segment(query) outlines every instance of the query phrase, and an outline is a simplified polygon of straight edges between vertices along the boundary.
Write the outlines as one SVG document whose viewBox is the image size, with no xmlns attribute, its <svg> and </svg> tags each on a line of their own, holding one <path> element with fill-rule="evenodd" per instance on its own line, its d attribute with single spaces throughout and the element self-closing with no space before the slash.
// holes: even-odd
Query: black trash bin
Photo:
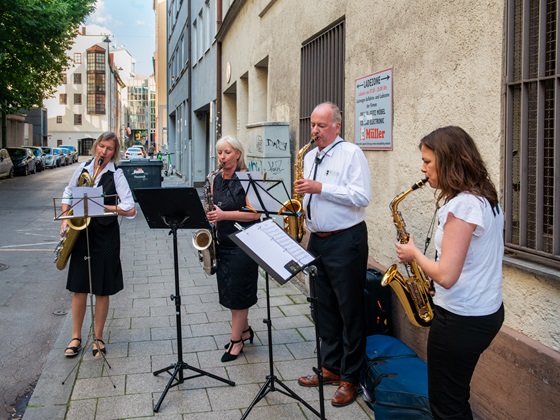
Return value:
<svg viewBox="0 0 560 420">
<path fill-rule="evenodd" d="M 123 171 L 131 189 L 135 202 L 137 200 L 133 190 L 137 188 L 161 187 L 162 181 L 162 161 L 155 159 L 137 158 L 139 159 L 125 160 L 121 161 L 119 166 Z"/>
</svg>

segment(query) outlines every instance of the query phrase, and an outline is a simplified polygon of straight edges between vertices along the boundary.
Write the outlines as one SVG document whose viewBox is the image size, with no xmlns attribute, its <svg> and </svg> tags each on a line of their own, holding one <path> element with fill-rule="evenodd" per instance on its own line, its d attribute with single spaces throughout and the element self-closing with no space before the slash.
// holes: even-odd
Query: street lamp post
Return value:
<svg viewBox="0 0 560 420">
<path fill-rule="evenodd" d="M 111 70 L 109 54 L 110 48 L 109 50 L 109 45 L 111 41 L 108 34 L 103 41 L 103 42 L 107 43 L 107 66 L 108 72 L 107 70 L 108 102 L 107 118 L 108 126 L 108 131 L 113 131 L 111 122 L 112 116 L 112 99 L 111 78 L 112 80 L 111 74 Z"/>
</svg>

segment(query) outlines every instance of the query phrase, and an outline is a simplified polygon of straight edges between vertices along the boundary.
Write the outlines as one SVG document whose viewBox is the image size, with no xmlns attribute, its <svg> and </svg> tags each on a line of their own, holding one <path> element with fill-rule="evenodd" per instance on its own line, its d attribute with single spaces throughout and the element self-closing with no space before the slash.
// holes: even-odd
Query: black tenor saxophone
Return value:
<svg viewBox="0 0 560 420">
<path fill-rule="evenodd" d="M 215 224 L 211 224 L 210 230 L 206 229 L 200 229 L 194 232 L 192 239 L 193 247 L 198 250 L 199 261 L 202 263 L 204 272 L 209 275 L 215 274 L 217 266 L 216 253 L 216 229 Z M 207 213 L 214 209 L 213 197 L 211 191 L 212 178 L 222 169 L 220 165 L 216 170 L 210 173 L 206 178 L 204 188 L 205 213 Z"/>
<path fill-rule="evenodd" d="M 305 218 L 305 214 L 284 216 L 284 230 L 294 239 L 300 243 L 305 233 L 304 222 Z M 294 181 L 304 177 L 303 170 L 303 158 L 307 151 L 313 144 L 315 140 L 314 136 L 310 141 L 299 150 L 294 165 Z M 303 201 L 303 195 L 301 194 L 294 193 L 294 197 L 284 203 L 278 214 L 281 214 L 285 212 L 302 213 Z"/>
<path fill-rule="evenodd" d="M 381 284 L 384 286 L 390 285 L 392 287 L 404 308 L 406 315 L 411 323 L 419 327 L 428 327 L 431 323 L 434 316 L 430 282 L 427 280 L 423 271 L 416 262 L 404 263 L 409 278 L 405 278 L 398 270 L 397 264 L 392 264 L 383 276 Z M 407 233 L 405 223 L 400 212 L 398 210 L 399 203 L 410 193 L 424 186 L 427 181 L 427 178 L 415 183 L 412 187 L 396 196 L 391 202 L 390 206 L 394 224 L 397 230 L 397 238 L 400 243 L 408 243 L 410 235 Z"/>
</svg>

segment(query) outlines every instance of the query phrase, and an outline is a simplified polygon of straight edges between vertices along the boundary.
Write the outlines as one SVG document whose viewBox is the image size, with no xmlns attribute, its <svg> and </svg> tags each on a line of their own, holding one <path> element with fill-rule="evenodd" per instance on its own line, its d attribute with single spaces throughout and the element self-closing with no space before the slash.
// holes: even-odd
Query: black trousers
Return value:
<svg viewBox="0 0 560 420">
<path fill-rule="evenodd" d="M 435 307 L 435 316 L 431 326 L 428 338 L 427 356 L 428 360 L 428 382 L 430 405 L 434 419 L 473 419 L 469 402 L 470 394 L 470 382 L 475 368 L 481 354 L 490 344 L 500 329 L 504 319 L 504 309 L 503 303 L 499 310 L 493 314 L 485 316 L 459 316 L 438 306 Z"/>
<path fill-rule="evenodd" d="M 319 335 L 321 342 L 322 365 L 330 371 L 341 375 L 343 381 L 358 384 L 365 348 L 365 328 L 364 293 L 368 254 L 367 225 L 363 222 L 338 234 L 325 238 L 312 234 L 308 246 L 310 252 L 321 257 L 316 264 L 318 273 L 315 288 L 317 303 L 316 307 L 319 317 Z"/>
</svg>

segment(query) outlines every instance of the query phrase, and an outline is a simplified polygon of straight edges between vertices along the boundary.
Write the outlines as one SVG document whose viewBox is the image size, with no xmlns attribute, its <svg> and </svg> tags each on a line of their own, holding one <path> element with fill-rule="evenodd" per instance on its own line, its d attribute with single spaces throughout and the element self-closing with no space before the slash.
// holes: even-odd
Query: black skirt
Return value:
<svg viewBox="0 0 560 420">
<path fill-rule="evenodd" d="M 123 277 L 120 256 L 120 232 L 118 219 L 108 225 L 103 225 L 93 218 L 89 225 L 87 235 L 85 229 L 81 231 L 72 252 L 69 266 L 67 284 L 66 288 L 71 292 L 86 293 L 92 293 L 98 296 L 104 296 L 113 295 L 123 289 Z M 87 257 L 88 251 L 87 237 L 89 236 L 89 245 L 91 268 L 91 275 L 92 289 L 90 292 L 90 281 Z"/>
<path fill-rule="evenodd" d="M 217 279 L 219 295 L 219 303 L 226 308 L 236 310 L 247 309 L 254 305 L 257 301 L 258 266 L 240 247 L 227 247 L 218 245 L 217 254 L 218 254 L 217 267 Z"/>
</svg>

